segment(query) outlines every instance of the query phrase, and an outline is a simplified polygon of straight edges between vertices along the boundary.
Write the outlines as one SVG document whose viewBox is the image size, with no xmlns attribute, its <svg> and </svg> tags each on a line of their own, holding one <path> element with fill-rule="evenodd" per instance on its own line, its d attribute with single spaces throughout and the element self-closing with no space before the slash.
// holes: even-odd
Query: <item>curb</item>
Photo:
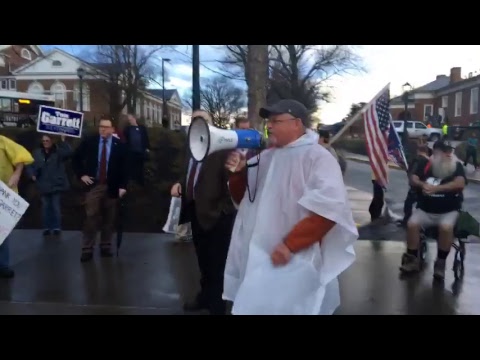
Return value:
<svg viewBox="0 0 480 360">
<path fill-rule="evenodd" d="M 356 162 L 369 164 L 369 160 L 367 159 L 360 159 L 355 157 L 351 157 L 347 156 L 347 160 L 353 161 Z M 480 179 L 471 178 L 467 177 L 469 183 L 480 184 Z M 395 164 L 389 163 L 389 168 L 400 170 L 402 170 L 400 167 Z"/>
<path fill-rule="evenodd" d="M 369 160 L 367 159 L 362 159 L 354 157 L 348 157 L 347 155 L 347 158 L 348 160 L 362 163 L 366 163 L 369 164 Z M 388 164 L 389 168 L 391 168 L 401 170 L 401 169 L 398 165 L 390 163 Z"/>
</svg>

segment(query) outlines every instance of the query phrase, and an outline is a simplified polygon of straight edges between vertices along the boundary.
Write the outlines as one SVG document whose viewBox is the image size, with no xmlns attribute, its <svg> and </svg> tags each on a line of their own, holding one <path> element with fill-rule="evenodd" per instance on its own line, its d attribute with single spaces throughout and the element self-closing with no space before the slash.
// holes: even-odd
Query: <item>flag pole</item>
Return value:
<svg viewBox="0 0 480 360">
<path fill-rule="evenodd" d="M 368 104 L 364 105 L 362 109 L 355 114 L 353 118 L 349 120 L 345 126 L 330 140 L 329 144 L 330 146 L 343 135 L 344 132 L 349 128 L 357 121 L 359 120 L 359 119 L 372 103 L 373 103 L 382 95 L 384 91 L 390 87 L 390 81 L 382 90 L 377 93 L 377 94 Z"/>
</svg>

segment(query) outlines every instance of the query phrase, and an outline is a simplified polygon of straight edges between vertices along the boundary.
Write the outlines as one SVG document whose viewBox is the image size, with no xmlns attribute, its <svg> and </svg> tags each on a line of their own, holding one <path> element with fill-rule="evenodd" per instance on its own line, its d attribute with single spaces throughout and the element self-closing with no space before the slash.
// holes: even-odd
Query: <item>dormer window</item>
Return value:
<svg viewBox="0 0 480 360">
<path fill-rule="evenodd" d="M 21 50 L 21 57 L 27 60 L 32 60 L 30 51 L 24 48 L 24 49 Z"/>
<path fill-rule="evenodd" d="M 57 60 L 55 60 L 52 62 L 52 66 L 55 67 L 61 67 L 62 65 L 61 61 Z"/>
</svg>

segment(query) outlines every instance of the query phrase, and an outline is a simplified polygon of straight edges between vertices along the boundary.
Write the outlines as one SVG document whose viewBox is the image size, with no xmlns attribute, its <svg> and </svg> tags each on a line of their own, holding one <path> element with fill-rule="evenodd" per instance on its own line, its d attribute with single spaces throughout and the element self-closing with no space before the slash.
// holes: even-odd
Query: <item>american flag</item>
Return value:
<svg viewBox="0 0 480 360">
<path fill-rule="evenodd" d="M 389 159 L 388 142 L 390 123 L 389 103 L 390 99 L 389 86 L 387 86 L 377 97 L 368 104 L 368 107 L 364 113 L 364 120 L 366 139 L 366 145 L 370 163 L 375 178 L 380 186 L 385 188 L 388 183 L 388 163 Z"/>
<path fill-rule="evenodd" d="M 391 117 L 389 121 L 390 123 L 389 133 L 388 140 L 388 149 L 389 159 L 401 168 L 406 171 L 408 171 L 408 167 L 406 159 L 404 152 L 403 147 L 398 134 L 394 126 Z"/>
</svg>

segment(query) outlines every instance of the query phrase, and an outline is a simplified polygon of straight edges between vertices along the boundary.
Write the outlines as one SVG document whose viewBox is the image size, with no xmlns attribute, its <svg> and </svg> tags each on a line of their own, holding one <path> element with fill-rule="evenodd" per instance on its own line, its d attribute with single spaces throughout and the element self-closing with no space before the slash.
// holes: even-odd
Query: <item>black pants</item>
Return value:
<svg viewBox="0 0 480 360">
<path fill-rule="evenodd" d="M 413 209 L 413 205 L 417 202 L 417 192 L 411 189 L 410 189 L 405 200 L 404 205 L 404 213 L 403 224 L 407 224 L 408 221 L 412 214 Z"/>
<path fill-rule="evenodd" d="M 193 241 L 201 274 L 200 284 L 201 290 L 196 299 L 199 303 L 207 308 L 212 315 L 226 315 L 226 302 L 222 299 L 224 279 L 224 272 L 231 236 L 235 215 L 233 214 L 225 214 L 221 215 L 216 224 L 212 229 L 206 231 L 199 225 L 195 212 L 193 203 L 190 207 L 190 215 Z"/>
<path fill-rule="evenodd" d="M 382 209 L 384 205 L 384 191 L 383 189 L 376 181 L 372 180 L 373 188 L 373 198 L 371 203 L 369 207 L 369 212 L 371 216 L 372 221 L 377 219 L 381 217 L 382 211 Z"/>
<path fill-rule="evenodd" d="M 468 145 L 467 144 L 466 151 L 466 155 L 464 163 L 464 166 L 466 166 L 471 156 L 472 159 L 472 162 L 475 168 L 477 168 L 478 164 L 477 163 L 477 151 L 475 147 Z"/>
<path fill-rule="evenodd" d="M 131 152 L 129 154 L 129 167 L 130 179 L 136 182 L 138 185 L 143 186 L 144 184 L 144 173 L 145 153 Z"/>
</svg>

